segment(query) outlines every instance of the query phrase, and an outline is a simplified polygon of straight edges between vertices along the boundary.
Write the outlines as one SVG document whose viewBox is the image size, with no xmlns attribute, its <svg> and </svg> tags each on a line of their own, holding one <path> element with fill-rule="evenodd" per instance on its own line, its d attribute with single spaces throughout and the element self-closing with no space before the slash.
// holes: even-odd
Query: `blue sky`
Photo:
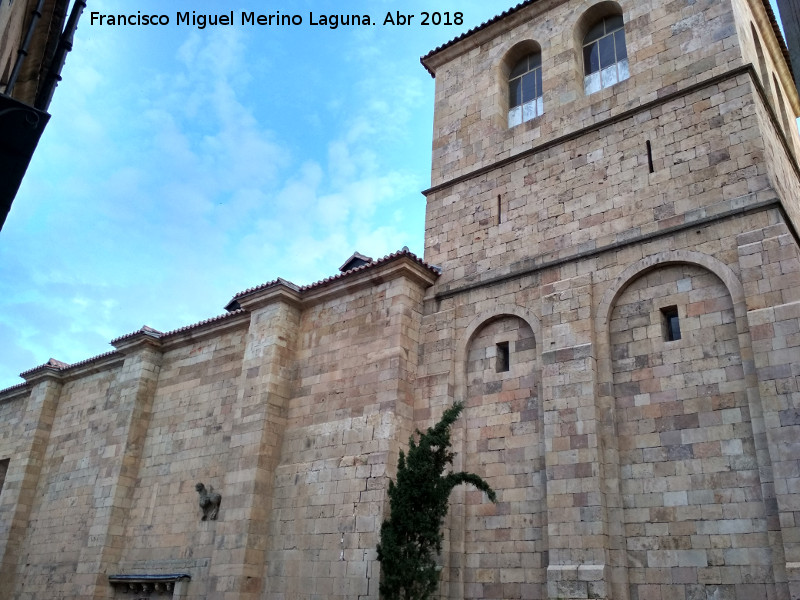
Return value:
<svg viewBox="0 0 800 600">
<path fill-rule="evenodd" d="M 161 1 L 89 1 L 50 110 L 51 118 L 0 237 L 0 389 L 23 381 L 17 375 L 52 358 L 73 363 L 112 349 L 108 341 L 147 324 L 164 332 L 223 313 L 225 305 L 236 292 L 280 276 L 302 285 L 329 276 L 356 250 L 377 258 L 406 246 L 423 254 L 424 198 L 419 192 L 429 186 L 434 81 L 417 60 L 428 51 L 511 6 L 505 2 L 467 1 L 343 2 L 285 0 L 281 3 L 235 0 L 226 4 L 237 14 L 246 11 L 307 14 L 367 13 L 382 20 L 386 12 L 463 11 L 462 26 L 286 27 L 191 27 L 174 25 L 176 11 L 219 12 L 222 2 L 187 0 Z M 173 24 L 163 27 L 91 26 L 89 13 L 168 13 Z"/>
<path fill-rule="evenodd" d="M 205 0 L 90 0 L 49 112 L 53 114 L 0 236 L 0 389 L 22 382 L 17 374 L 53 358 L 73 363 L 110 350 L 109 340 L 148 325 L 164 332 L 217 315 L 236 292 L 280 276 L 303 285 L 331 275 L 355 249 L 376 258 L 406 246 L 419 255 L 423 254 L 424 198 L 419 192 L 429 186 L 434 82 L 418 61 L 421 55 L 512 6 L 512 2 L 463 0 L 342 2 L 285 0 L 280 3 L 232 0 L 224 10 L 303 14 L 367 13 L 381 22 L 388 11 L 418 15 L 410 26 L 338 27 L 191 27 L 175 25 L 175 12 L 219 13 L 222 3 Z M 91 13 L 167 13 L 174 24 L 162 27 L 100 26 L 89 23 Z M 420 26 L 421 11 L 463 12 L 463 26 Z"/>
</svg>

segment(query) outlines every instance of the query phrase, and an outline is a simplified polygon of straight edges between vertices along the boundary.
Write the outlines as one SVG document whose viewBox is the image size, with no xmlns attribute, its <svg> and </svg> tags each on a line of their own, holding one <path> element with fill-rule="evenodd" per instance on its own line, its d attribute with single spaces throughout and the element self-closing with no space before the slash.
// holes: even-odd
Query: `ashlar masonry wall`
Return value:
<svg viewBox="0 0 800 600">
<path fill-rule="evenodd" d="M 761 223 L 766 231 L 780 231 L 781 214 L 777 210 L 729 219 L 594 256 L 459 293 L 449 291 L 422 323 L 432 348 L 452 359 L 450 370 L 421 369 L 436 407 L 463 397 L 480 412 L 465 415 L 462 461 L 499 490 L 500 504 L 492 505 L 468 491 L 453 495 L 444 575 L 447 597 L 504 598 L 550 597 L 687 598 L 716 593 L 726 597 L 788 597 L 786 555 L 792 547 L 789 515 L 779 524 L 777 508 L 785 502 L 771 475 L 776 460 L 793 465 L 792 442 L 773 447 L 769 437 L 792 435 L 795 367 L 770 368 L 767 356 L 753 363 L 753 352 L 758 346 L 775 355 L 774 361 L 796 361 L 795 332 L 799 324 L 788 306 L 780 310 L 782 328 L 777 338 L 767 324 L 756 332 L 748 324 L 742 284 L 733 285 L 743 274 L 739 244 Z M 524 368 L 522 373 L 497 374 L 493 354 L 499 340 L 491 328 L 510 314 L 529 315 L 526 321 L 540 328 L 534 359 L 516 356 L 512 336 L 511 360 Z M 774 259 L 795 270 L 796 241 L 784 236 L 769 242 Z M 665 342 L 662 308 L 677 306 L 684 338 Z M 771 401 L 761 380 L 765 377 L 780 377 L 778 407 L 771 426 L 767 414 Z M 435 421 L 437 409 L 420 401 L 416 413 L 422 425 Z M 486 330 L 493 338 L 472 353 L 464 350 Z M 541 404 L 543 429 L 537 434 L 530 408 Z M 451 327 L 453 343 L 445 346 L 436 337 L 444 327 Z M 537 470 L 539 443 L 544 445 L 544 474 Z M 467 375 L 460 392 L 457 373 L 463 363 Z M 548 589 L 536 573 L 540 565 L 546 567 Z M 490 305 L 496 308 L 475 314 L 475 305 Z M 779 284 L 798 290 L 790 277 Z M 516 381 L 517 375 L 530 383 L 524 390 Z M 522 433 L 522 451 L 514 441 Z M 522 397 L 529 408 L 519 412 Z"/>
<path fill-rule="evenodd" d="M 481 473 L 494 489 L 501 490 L 498 504 L 494 506 L 487 502 L 484 494 L 476 490 L 465 490 L 464 552 L 466 557 L 464 598 L 508 597 L 545 598 L 547 556 L 547 515 L 543 413 L 538 391 L 541 379 L 541 370 L 538 364 L 536 338 L 530 325 L 522 317 L 504 315 L 484 325 L 472 335 L 467 348 L 466 373 L 466 403 L 464 429 L 463 461 L 468 471 Z"/>
<path fill-rule="evenodd" d="M 699 87 L 602 127 L 501 165 L 497 168 L 429 193 L 426 223 L 426 260 L 444 266 L 439 286 L 472 283 L 633 240 L 679 226 L 775 198 L 767 174 L 761 129 L 753 110 L 755 92 L 748 74 L 744 72 Z M 652 152 L 653 172 L 649 173 L 647 149 L 648 141 Z"/>
<path fill-rule="evenodd" d="M 83 547 L 88 546 L 91 533 L 83 524 L 91 522 L 98 495 L 104 494 L 95 484 L 102 473 L 103 456 L 114 433 L 116 417 L 120 398 L 109 388 L 116 375 L 113 371 L 95 375 L 66 384 L 59 390 L 48 440 L 43 440 L 47 448 L 40 455 L 41 469 L 37 484 L 32 492 L 29 517 L 25 524 L 24 553 L 17 553 L 17 564 L 9 565 L 12 572 L 18 569 L 25 569 L 25 578 L 17 580 L 17 597 L 35 597 L 61 585 L 69 595 L 73 576 L 78 569 Z"/>
<path fill-rule="evenodd" d="M 512 15 L 425 59 L 426 65 L 436 73 L 432 182 L 435 186 L 535 146 L 549 142 L 714 76 L 744 65 L 729 0 L 666 3 L 657 0 L 608 2 L 572 0 L 558 3 L 532 2 Z M 582 40 L 596 16 L 618 8 L 623 13 L 631 77 L 588 97 L 583 90 Z M 507 125 L 508 96 L 507 75 L 518 55 L 514 48 L 529 40 L 541 47 L 544 116 L 512 128 Z"/>
<path fill-rule="evenodd" d="M 721 598 L 788 598 L 796 592 L 794 513 L 790 479 L 799 450 L 793 442 L 796 364 L 800 364 L 792 308 L 798 284 L 795 190 L 800 178 L 792 152 L 796 132 L 787 132 L 779 109 L 797 109 L 797 94 L 784 90 L 784 105 L 764 95 L 752 30 L 764 36 L 770 78 L 787 81 L 766 10 L 759 2 L 592 3 L 531 3 L 422 59 L 437 79 L 432 188 L 426 191 L 426 260 L 443 266 L 443 273 L 426 297 L 416 421 L 428 424 L 454 399 L 478 406 L 498 404 L 489 421 L 465 420 L 463 462 L 512 496 L 519 484 L 507 474 L 527 474 L 526 500 L 544 498 L 542 516 L 524 522 L 530 501 L 469 506 L 469 492 L 454 496 L 443 573 L 446 597 L 670 599 Z M 474 335 L 514 315 L 528 325 L 537 343 L 534 357 L 518 356 L 543 419 L 539 436 L 520 453 L 507 448 L 524 422 L 510 387 L 518 375 L 474 370 L 476 358 L 468 353 Z M 624 19 L 631 78 L 594 94 L 584 95 L 578 54 L 584 21 L 601 17 L 618 10 Z M 513 128 L 505 123 L 505 71 L 521 44 L 542 49 L 544 114 Z M 685 332 L 680 340 L 667 339 L 664 322 L 673 307 Z M 531 521 L 545 529 L 534 544 L 512 546 Z M 469 443 L 502 430 L 501 439 L 479 445 Z M 535 448 L 543 444 L 544 473 L 539 472 Z M 483 360 L 496 348 L 484 343 Z M 508 560 L 492 554 L 501 546 Z"/>
<path fill-rule="evenodd" d="M 399 451 L 412 431 L 412 409 L 423 292 L 438 274 L 406 250 L 304 289 L 281 280 L 238 294 L 227 315 L 165 334 L 146 328 L 113 341 L 116 351 L 71 367 L 54 360 L 25 374 L 28 383 L 0 394 L 0 461 L 9 461 L 0 496 L 0 599 L 115 598 L 127 591 L 110 583 L 109 575 L 188 575 L 172 592 L 184 598 L 250 599 L 283 597 L 378 598 L 377 535 L 384 515 L 387 478 L 393 474 Z M 195 484 L 201 482 L 223 495 L 218 520 L 202 521 Z"/>
<path fill-rule="evenodd" d="M 432 185 L 427 194 L 425 263 L 405 250 L 308 287 L 277 280 L 237 294 L 222 317 L 165 334 L 146 328 L 113 341 L 115 351 L 74 366 L 52 361 L 25 373 L 23 385 L 0 392 L 0 598 L 121 598 L 109 574 L 187 574 L 178 596 L 221 600 L 377 598 L 380 571 L 375 549 L 397 458 L 413 431 L 432 425 L 455 400 L 466 404 L 454 432 L 455 468 L 476 472 L 498 492 L 497 505 L 464 485 L 454 491 L 445 527 L 440 596 L 453 599 L 790 600 L 800 595 L 800 248 L 798 241 L 800 173 L 782 113 L 800 109 L 761 0 L 541 1 L 527 3 L 422 58 L 436 78 Z M 624 17 L 631 78 L 588 96 L 582 87 L 581 39 L 594 20 L 613 13 Z M 520 51 L 541 48 L 544 76 L 544 114 L 518 126 L 507 127 L 507 72 Z M 202 522 L 194 486 L 199 480 L 223 494 L 219 520 Z M 681 324 L 680 340 L 666 333 L 670 314 Z"/>
<path fill-rule="evenodd" d="M 198 523 L 196 483 L 201 482 L 225 493 L 224 511 L 229 515 L 236 505 L 236 498 L 230 496 L 226 468 L 235 422 L 233 411 L 241 376 L 242 359 L 245 345 L 246 323 L 239 323 L 232 331 L 172 348 L 163 353 L 157 389 L 154 395 L 151 415 L 143 445 L 139 471 L 132 494 L 130 513 L 121 520 L 126 542 L 114 567 L 121 573 L 154 572 L 170 566 L 172 573 L 188 569 L 193 575 L 192 588 L 209 586 L 209 568 L 220 523 Z"/>
<path fill-rule="evenodd" d="M 715 579 L 724 571 L 724 583 L 735 587 L 738 594 L 755 598 L 768 597 L 767 586 L 775 581 L 772 570 L 773 555 L 768 534 L 767 511 L 763 497 L 732 299 L 724 284 L 713 274 L 697 266 L 674 265 L 651 271 L 630 283 L 616 301 L 609 326 L 616 407 L 622 502 L 631 587 L 641 598 L 661 586 L 673 595 L 680 594 L 680 588 Z M 678 307 L 681 337 L 671 342 L 666 334 L 664 308 Z"/>
<path fill-rule="evenodd" d="M 267 565 L 268 597 L 378 598 L 379 573 L 376 552 L 380 527 L 387 510 L 385 504 L 389 477 L 393 478 L 399 450 L 405 446 L 412 431 L 413 383 L 416 377 L 417 356 L 423 289 L 417 281 L 394 277 L 340 298 L 336 296 L 312 301 L 299 322 L 292 393 L 288 408 L 280 462 L 276 469 L 274 510 L 271 517 Z"/>
</svg>

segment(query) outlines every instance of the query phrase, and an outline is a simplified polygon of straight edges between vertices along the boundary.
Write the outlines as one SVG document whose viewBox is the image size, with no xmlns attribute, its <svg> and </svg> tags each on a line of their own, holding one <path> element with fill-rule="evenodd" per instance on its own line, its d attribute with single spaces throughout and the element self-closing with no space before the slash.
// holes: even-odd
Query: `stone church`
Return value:
<svg viewBox="0 0 800 600">
<path fill-rule="evenodd" d="M 73 365 L 52 360 L 22 374 L 24 383 L 0 392 L 0 593 L 1 599 L 174 598 L 241 600 L 377 600 L 380 569 L 375 550 L 399 453 L 415 429 L 429 427 L 455 399 L 467 405 L 454 431 L 457 468 L 478 473 L 498 492 L 497 505 L 470 487 L 453 492 L 441 559 L 441 599 L 794 600 L 800 597 L 800 144 L 794 120 L 800 109 L 786 50 L 767 0 L 528 0 L 433 50 L 421 60 L 436 82 L 431 185 L 428 191 L 424 258 L 405 249 L 376 260 L 355 252 L 334 276 L 306 287 L 278 279 L 234 295 L 222 316 L 164 333 L 147 327 L 111 341 L 115 350 Z"/>
</svg>

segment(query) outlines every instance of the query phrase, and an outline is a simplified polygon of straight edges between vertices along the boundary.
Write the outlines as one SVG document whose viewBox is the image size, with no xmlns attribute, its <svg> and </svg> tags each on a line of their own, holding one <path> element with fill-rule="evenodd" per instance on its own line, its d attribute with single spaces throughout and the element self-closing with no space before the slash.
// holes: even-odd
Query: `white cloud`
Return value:
<svg viewBox="0 0 800 600">
<path fill-rule="evenodd" d="M 428 78 L 413 56 L 406 56 L 370 30 L 318 32 L 310 45 L 317 53 L 304 54 L 306 32 L 229 29 L 142 31 L 82 27 L 54 103 L 52 119 L 6 228 L 0 248 L 0 333 L 13 352 L 0 352 L 0 386 L 16 384 L 15 374 L 53 357 L 73 363 L 109 349 L 107 341 L 147 324 L 166 331 L 218 314 L 234 293 L 281 275 L 303 285 L 331 275 L 355 249 L 377 258 L 407 245 L 421 251 L 423 201 L 418 192 L 427 183 L 428 141 L 417 143 L 415 129 L 430 133 L 430 122 L 418 123 L 420 109 L 429 110 L 423 82 Z M 119 3 L 108 4 L 105 10 L 115 12 Z"/>
</svg>

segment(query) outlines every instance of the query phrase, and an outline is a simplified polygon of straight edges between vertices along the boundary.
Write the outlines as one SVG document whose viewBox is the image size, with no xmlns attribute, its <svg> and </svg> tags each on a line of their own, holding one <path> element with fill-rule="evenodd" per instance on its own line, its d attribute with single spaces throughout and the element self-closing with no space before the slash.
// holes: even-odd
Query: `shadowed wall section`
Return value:
<svg viewBox="0 0 800 600">
<path fill-rule="evenodd" d="M 650 597 L 666 589 L 682 598 L 709 588 L 708 594 L 746 592 L 752 598 L 767 598 L 767 584 L 773 583 L 772 562 L 765 505 L 763 499 L 732 298 L 719 277 L 697 265 L 673 264 L 655 268 L 629 284 L 616 301 L 609 324 L 617 417 L 623 509 L 631 598 Z"/>
<path fill-rule="evenodd" d="M 530 325 L 517 316 L 503 315 L 488 322 L 477 330 L 468 346 L 466 370 L 467 377 L 465 466 L 467 471 L 480 473 L 498 493 L 498 503 L 494 505 L 486 501 L 483 493 L 473 489 L 466 489 L 465 541 L 466 561 L 464 598 L 501 599 L 523 598 L 536 599 L 544 597 L 547 557 L 546 485 L 544 463 L 542 415 L 538 391 L 539 378 L 536 341 Z"/>
</svg>

